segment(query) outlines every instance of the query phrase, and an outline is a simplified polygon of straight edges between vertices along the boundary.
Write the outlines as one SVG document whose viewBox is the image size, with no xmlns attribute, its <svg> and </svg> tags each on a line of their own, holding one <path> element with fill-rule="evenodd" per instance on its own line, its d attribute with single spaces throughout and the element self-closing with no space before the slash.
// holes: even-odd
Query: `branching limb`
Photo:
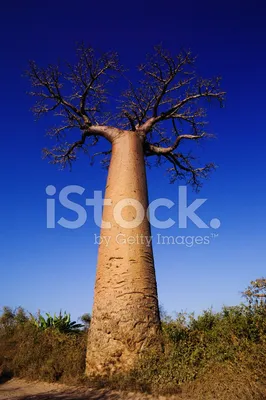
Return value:
<svg viewBox="0 0 266 400">
<path fill-rule="evenodd" d="M 184 142 L 197 141 L 211 136 L 206 129 L 206 111 L 202 103 L 208 101 L 217 100 L 222 107 L 225 93 L 220 89 L 220 78 L 210 79 L 199 78 L 195 71 L 195 59 L 190 52 L 180 52 L 175 58 L 160 46 L 156 47 L 153 55 L 147 57 L 147 62 L 139 67 L 142 77 L 136 85 L 128 79 L 128 89 L 120 98 L 120 107 L 108 109 L 107 104 L 109 96 L 108 89 L 117 74 L 124 75 L 116 53 L 106 53 L 97 58 L 93 49 L 81 45 L 77 51 L 77 61 L 74 65 L 66 64 L 62 70 L 57 66 L 49 65 L 46 69 L 38 67 L 35 62 L 30 62 L 28 73 L 33 89 L 30 94 L 36 98 L 37 102 L 33 109 L 37 117 L 47 114 L 52 114 L 58 122 L 47 133 L 57 141 L 52 150 L 44 149 L 45 156 L 51 158 L 51 162 L 64 166 L 71 163 L 77 158 L 78 150 L 82 150 L 90 155 L 92 162 L 96 156 L 101 155 L 107 160 L 111 151 L 91 154 L 90 149 L 98 143 L 100 136 L 112 143 L 122 134 L 132 134 L 132 130 L 141 138 L 146 156 L 156 156 L 159 165 L 164 160 L 171 163 L 169 171 L 172 180 L 179 178 L 185 179 L 195 187 L 199 188 L 201 178 L 205 178 L 214 166 L 208 163 L 205 167 L 195 167 L 192 156 L 186 156 L 180 152 L 180 144 Z M 68 139 L 78 129 L 80 136 L 79 140 Z M 111 125 L 116 121 L 116 127 Z"/>
<path fill-rule="evenodd" d="M 124 99 L 122 103 L 120 117 L 128 120 L 131 128 L 140 131 L 142 135 L 146 135 L 154 130 L 155 126 L 169 120 L 175 119 L 178 123 L 183 122 L 194 129 L 200 124 L 204 123 L 201 119 L 205 114 L 205 110 L 197 106 L 200 101 L 205 100 L 218 100 L 222 107 L 225 93 L 220 90 L 220 78 L 208 79 L 204 79 L 197 77 L 194 67 L 196 58 L 192 56 L 191 52 L 181 52 L 177 57 L 173 57 L 166 51 L 159 46 L 155 48 L 155 55 L 147 57 L 147 62 L 139 68 L 144 75 L 144 79 L 140 81 L 137 89 L 130 83 L 129 88 L 124 94 Z"/>
<path fill-rule="evenodd" d="M 215 169 L 215 165 L 212 163 L 207 164 L 202 167 L 195 167 L 192 162 L 195 159 L 189 155 L 186 156 L 182 154 L 178 153 L 172 153 L 172 152 L 163 155 L 173 166 L 167 169 L 170 175 L 170 182 L 172 183 L 176 181 L 177 179 L 181 179 L 185 180 L 188 185 L 191 185 L 198 192 L 202 185 L 202 180 L 207 178 L 211 171 Z"/>
<path fill-rule="evenodd" d="M 105 137 L 108 141 L 112 141 L 113 137 L 117 135 L 117 130 L 110 126 L 104 125 L 110 122 L 110 115 L 103 107 L 107 100 L 108 94 L 108 86 L 115 78 L 115 74 L 120 73 L 121 70 L 116 53 L 106 53 L 97 58 L 94 52 L 91 48 L 87 48 L 82 44 L 77 51 L 77 63 L 74 65 L 66 64 L 61 71 L 58 65 L 49 65 L 46 69 L 39 67 L 33 60 L 29 64 L 29 68 L 26 74 L 30 79 L 32 87 L 30 94 L 38 100 L 32 110 L 37 117 L 50 113 L 60 122 L 49 129 L 47 133 L 55 138 L 57 143 L 52 150 L 44 149 L 45 155 L 50 157 L 54 163 L 64 165 L 69 164 L 76 159 L 77 149 L 82 148 L 85 152 L 88 151 L 87 147 L 97 142 L 96 138 L 100 136 Z M 81 135 L 81 139 L 72 143 L 67 142 L 61 143 L 74 129 L 78 129 Z M 95 141 L 87 141 L 88 137 L 94 137 Z"/>
<path fill-rule="evenodd" d="M 84 125 L 91 126 L 98 123 L 98 114 L 100 116 L 102 112 L 102 107 L 107 99 L 107 86 L 114 78 L 113 73 L 121 70 L 116 53 L 107 53 L 98 58 L 95 57 L 94 51 L 81 45 L 77 51 L 77 64 L 73 66 L 68 64 L 64 73 L 59 70 L 59 66 L 50 65 L 45 69 L 38 67 L 34 61 L 30 61 L 29 69 L 26 73 L 30 79 L 33 89 L 31 95 L 37 97 L 37 102 L 33 110 L 38 117 L 46 113 L 60 108 L 60 112 L 63 110 L 66 115 L 72 120 L 74 119 L 80 126 Z"/>
<path fill-rule="evenodd" d="M 95 153 L 91 158 L 91 165 L 93 165 L 94 161 L 95 158 L 99 156 L 103 156 L 102 160 L 101 158 L 101 163 L 105 168 L 109 166 L 110 158 L 110 157 L 112 150 L 107 150 L 109 151 L 103 151 Z"/>
<path fill-rule="evenodd" d="M 99 137 L 103 137 L 109 141 L 109 143 L 113 141 L 115 137 L 121 133 L 118 129 L 107 126 L 93 126 L 83 131 L 81 139 L 71 143 L 66 142 L 62 143 L 60 142 L 58 137 L 57 144 L 51 149 L 44 148 L 43 152 L 45 158 L 49 158 L 51 163 L 56 164 L 60 164 L 63 168 L 67 165 L 71 165 L 73 161 L 77 160 L 77 151 L 82 149 L 84 153 L 88 153 L 90 148 L 96 145 L 99 141 Z M 93 160 L 95 156 L 102 154 L 103 155 L 108 155 L 111 151 L 106 152 L 99 152 L 94 154 L 90 154 L 91 159 Z M 55 130 L 55 135 L 59 136 L 65 127 L 60 128 Z"/>
<path fill-rule="evenodd" d="M 176 138 L 175 141 L 172 146 L 167 147 L 163 147 L 155 145 L 148 143 L 146 143 L 146 150 L 149 154 L 160 155 L 166 155 L 171 153 L 175 150 L 176 150 L 182 140 L 198 140 L 211 135 L 204 134 L 204 133 L 200 135 L 181 135 Z"/>
<path fill-rule="evenodd" d="M 66 142 L 62 144 L 60 144 L 51 149 L 51 150 L 46 148 L 43 150 L 44 158 L 48 158 L 51 159 L 51 163 L 54 164 L 59 164 L 64 168 L 67 164 L 71 166 L 72 162 L 76 160 L 77 156 L 77 150 L 83 148 L 84 148 L 87 136 L 89 135 L 84 132 L 82 135 L 81 139 L 70 144 Z M 91 144 L 94 145 L 97 143 L 97 137 L 94 137 L 94 143 Z"/>
</svg>

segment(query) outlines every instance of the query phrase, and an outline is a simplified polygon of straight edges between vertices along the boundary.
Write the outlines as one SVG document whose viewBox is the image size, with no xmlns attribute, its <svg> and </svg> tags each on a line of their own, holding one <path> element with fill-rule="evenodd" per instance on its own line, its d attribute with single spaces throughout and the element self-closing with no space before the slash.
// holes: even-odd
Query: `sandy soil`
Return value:
<svg viewBox="0 0 266 400">
<path fill-rule="evenodd" d="M 70 387 L 60 384 L 51 384 L 43 382 L 28 382 L 24 380 L 14 378 L 4 383 L 0 384 L 0 400 L 79 400 L 151 400 L 156 400 L 177 399 L 177 397 L 173 396 L 167 398 L 163 396 L 154 397 L 154 396 L 135 393 L 124 393 L 106 390 L 106 389 L 97 390 L 84 388 Z"/>
</svg>

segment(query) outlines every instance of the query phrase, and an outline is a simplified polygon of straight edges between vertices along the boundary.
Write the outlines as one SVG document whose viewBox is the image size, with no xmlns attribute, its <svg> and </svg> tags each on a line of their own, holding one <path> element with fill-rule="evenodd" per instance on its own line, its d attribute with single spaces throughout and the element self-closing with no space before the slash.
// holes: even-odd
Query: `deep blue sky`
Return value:
<svg viewBox="0 0 266 400">
<path fill-rule="evenodd" d="M 93 234 L 98 232 L 93 223 L 92 212 L 88 210 L 89 220 L 83 228 L 70 231 L 59 227 L 54 230 L 46 230 L 46 186 L 53 183 L 59 190 L 70 183 L 86 187 L 86 197 L 91 197 L 94 190 L 104 190 L 106 172 L 96 165 L 91 167 L 85 157 L 75 164 L 72 172 L 59 170 L 41 159 L 41 150 L 46 140 L 44 136 L 46 125 L 45 118 L 36 124 L 30 110 L 33 100 L 25 95 L 30 85 L 21 76 L 31 58 L 44 65 L 59 58 L 72 60 L 76 42 L 83 40 L 102 50 L 114 49 L 119 52 L 122 63 L 133 71 L 155 44 L 161 43 L 175 53 L 182 47 L 191 48 L 198 56 L 198 69 L 202 75 L 211 76 L 218 74 L 223 76 L 223 87 L 227 92 L 226 109 L 211 107 L 210 128 L 216 132 L 218 138 L 205 144 L 203 156 L 218 164 L 219 168 L 205 184 L 199 196 L 208 199 L 200 214 L 208 221 L 216 216 L 223 223 L 217 232 L 219 236 L 208 245 L 189 248 L 180 245 L 164 246 L 154 245 L 160 302 L 168 312 L 184 310 L 198 312 L 212 305 L 218 311 L 223 304 L 231 305 L 240 302 L 240 293 L 252 279 L 265 275 L 265 202 L 266 198 L 265 179 L 265 161 L 266 139 L 265 131 L 266 51 L 265 5 L 263 1 L 201 1 L 179 2 L 171 0 L 157 4 L 153 1 L 113 2 L 58 2 L 9 1 L 2 5 L 0 14 L 1 78 L 0 112 L 1 116 L 1 196 L 0 305 L 23 306 L 31 312 L 68 310 L 75 318 L 85 312 L 91 311 L 97 250 L 93 242 Z M 167 197 L 176 202 L 178 185 L 169 185 L 165 172 L 159 169 L 148 171 L 150 198 Z M 165 234 L 179 235 L 210 234 L 191 227 L 184 232 L 175 227 Z M 177 208 L 168 214 L 176 219 Z M 194 200 L 197 196 L 190 191 L 189 200 Z"/>
</svg>

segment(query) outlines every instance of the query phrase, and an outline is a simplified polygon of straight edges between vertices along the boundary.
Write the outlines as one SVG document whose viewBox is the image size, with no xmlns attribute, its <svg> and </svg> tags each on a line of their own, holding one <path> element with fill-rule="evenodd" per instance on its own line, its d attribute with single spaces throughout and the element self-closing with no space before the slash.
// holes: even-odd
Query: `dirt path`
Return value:
<svg viewBox="0 0 266 400">
<path fill-rule="evenodd" d="M 104 389 L 99 390 L 83 388 L 70 387 L 60 384 L 53 384 L 42 382 L 28 382 L 24 380 L 14 378 L 4 383 L 0 384 L 0 400 L 166 400 L 166 397 L 162 396 L 154 397 L 155 396 L 133 393 L 129 393 L 127 394 L 119 392 L 111 391 Z M 175 396 L 171 396 L 172 400 L 179 399 Z"/>
</svg>

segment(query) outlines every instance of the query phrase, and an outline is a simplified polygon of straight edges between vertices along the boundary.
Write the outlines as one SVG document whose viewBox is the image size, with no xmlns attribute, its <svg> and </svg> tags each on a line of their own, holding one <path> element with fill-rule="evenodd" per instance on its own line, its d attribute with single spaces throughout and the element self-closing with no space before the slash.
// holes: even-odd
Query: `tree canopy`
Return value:
<svg viewBox="0 0 266 400">
<path fill-rule="evenodd" d="M 49 158 L 51 162 L 64 167 L 76 160 L 78 151 L 82 150 L 93 158 L 100 154 L 107 158 L 111 150 L 97 153 L 92 149 L 102 136 L 110 142 L 123 131 L 134 132 L 142 138 L 147 160 L 154 156 L 158 165 L 165 161 L 169 166 L 168 171 L 172 182 L 178 179 L 184 179 L 197 189 L 201 186 L 201 182 L 215 166 L 212 162 L 199 167 L 195 155 L 180 150 L 180 146 L 183 141 L 196 141 L 213 136 L 207 130 L 207 114 L 204 101 L 217 100 L 222 107 L 225 94 L 220 87 L 221 78 L 204 79 L 197 74 L 195 66 L 196 59 L 190 51 L 181 51 L 175 57 L 161 46 L 155 46 L 153 54 L 147 54 L 145 63 L 138 67 L 139 79 L 135 84 L 126 77 L 126 72 L 120 63 L 116 53 L 110 52 L 98 55 L 92 48 L 81 44 L 77 49 L 75 64 L 65 63 L 62 68 L 58 65 L 49 65 L 45 68 L 39 67 L 34 61 L 30 61 L 27 75 L 31 81 L 32 88 L 31 95 L 37 98 L 33 111 L 37 117 L 51 113 L 57 118 L 55 124 L 47 131 L 55 140 L 55 144 L 51 149 L 44 148 L 44 156 Z M 110 93 L 110 84 L 120 77 L 126 80 L 127 89 L 121 92 Z M 73 130 L 78 130 L 80 134 L 77 141 Z"/>
</svg>

